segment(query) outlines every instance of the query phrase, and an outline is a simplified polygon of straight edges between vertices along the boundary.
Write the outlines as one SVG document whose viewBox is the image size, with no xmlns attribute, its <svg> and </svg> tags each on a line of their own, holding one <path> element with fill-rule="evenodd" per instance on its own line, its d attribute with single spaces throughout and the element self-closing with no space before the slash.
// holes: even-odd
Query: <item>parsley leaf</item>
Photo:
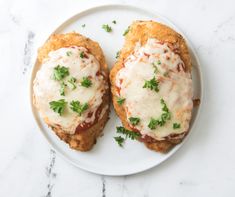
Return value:
<svg viewBox="0 0 235 197">
<path fill-rule="evenodd" d="M 151 130 L 156 129 L 157 123 L 158 125 L 158 120 L 157 120 L 153 118 L 152 117 L 148 125 L 148 126 Z"/>
<path fill-rule="evenodd" d="M 151 130 L 156 129 L 157 126 L 161 126 L 161 128 L 164 124 L 165 126 L 166 121 L 171 119 L 171 113 L 170 113 L 168 108 L 164 100 L 162 98 L 160 101 L 162 106 L 162 110 L 163 112 L 160 117 L 161 118 L 156 119 L 152 118 L 151 119 L 148 125 L 148 126 Z"/>
<path fill-rule="evenodd" d="M 152 64 L 154 68 L 154 73 L 160 72 L 159 71 L 157 67 L 157 65 L 160 65 L 161 63 L 161 61 L 159 60 L 157 61 L 152 63 Z"/>
<path fill-rule="evenodd" d="M 92 85 L 92 81 L 87 77 L 83 77 L 83 79 L 81 83 L 82 86 L 87 88 L 91 86 Z"/>
<path fill-rule="evenodd" d="M 84 53 L 83 50 L 80 54 L 80 58 L 84 58 Z"/>
<path fill-rule="evenodd" d="M 158 82 L 157 82 L 155 77 L 152 78 L 152 79 L 148 81 L 149 80 L 145 80 L 145 84 L 144 84 L 143 88 L 150 88 L 148 89 L 153 90 L 157 92 L 159 91 Z"/>
<path fill-rule="evenodd" d="M 53 77 L 55 81 L 56 80 L 59 81 L 63 79 L 64 78 L 69 75 L 69 70 L 68 68 L 63 66 L 57 65 L 54 69 Z"/>
<path fill-rule="evenodd" d="M 159 71 L 156 65 L 154 64 L 156 63 L 152 63 L 154 69 L 154 73 L 158 73 Z"/>
<path fill-rule="evenodd" d="M 68 83 L 72 86 L 72 90 L 76 89 L 76 84 L 75 86 L 76 78 L 72 77 L 68 80 Z"/>
<path fill-rule="evenodd" d="M 84 28 L 86 25 L 87 24 L 83 24 L 82 27 Z"/>
<path fill-rule="evenodd" d="M 164 100 L 165 99 L 161 99 L 160 101 L 163 107 L 162 106 L 162 111 L 167 112 L 169 112 L 169 110 Z"/>
<path fill-rule="evenodd" d="M 103 24 L 102 27 L 106 32 L 111 32 L 112 30 L 112 28 L 107 24 Z"/>
<path fill-rule="evenodd" d="M 179 123 L 173 123 L 173 129 L 179 129 L 181 126 Z"/>
<path fill-rule="evenodd" d="M 122 134 L 126 136 L 126 138 L 129 138 L 133 140 L 137 139 L 142 135 L 140 133 L 123 128 L 125 127 L 119 126 L 121 127 L 116 127 L 117 131 L 115 132 Z"/>
<path fill-rule="evenodd" d="M 61 96 L 65 96 L 65 87 L 68 85 L 63 82 L 61 84 L 60 90 L 60 94 Z"/>
<path fill-rule="evenodd" d="M 116 24 L 116 20 L 113 20 L 112 23 L 115 24 Z"/>
<path fill-rule="evenodd" d="M 60 117 L 64 111 L 65 107 L 66 107 L 67 103 L 64 99 L 61 99 L 57 101 L 52 101 L 49 103 L 50 107 L 54 112 L 59 113 Z"/>
<path fill-rule="evenodd" d="M 116 54 L 116 58 L 115 56 L 116 59 L 119 58 L 120 54 L 120 51 L 117 51 Z"/>
<path fill-rule="evenodd" d="M 130 117 L 129 120 L 133 126 L 137 125 L 140 121 L 140 118 L 136 117 Z"/>
<path fill-rule="evenodd" d="M 130 28 L 130 26 L 128 26 L 128 28 L 124 31 L 123 36 L 124 36 L 129 32 Z"/>
<path fill-rule="evenodd" d="M 117 103 L 120 105 L 122 105 L 124 103 L 125 99 L 125 98 L 118 97 L 117 99 Z"/>
<path fill-rule="evenodd" d="M 120 147 L 123 147 L 123 144 L 125 140 L 126 139 L 121 136 L 116 136 L 118 137 L 114 137 L 115 141 L 117 142 Z"/>
<path fill-rule="evenodd" d="M 66 54 L 67 56 L 71 56 L 72 54 L 72 52 L 71 51 L 67 51 Z"/>
<path fill-rule="evenodd" d="M 81 115 L 84 111 L 88 109 L 88 103 L 81 104 L 79 101 L 74 101 L 70 102 L 70 109 L 74 111 L 75 112 L 77 112 L 80 117 Z"/>
</svg>

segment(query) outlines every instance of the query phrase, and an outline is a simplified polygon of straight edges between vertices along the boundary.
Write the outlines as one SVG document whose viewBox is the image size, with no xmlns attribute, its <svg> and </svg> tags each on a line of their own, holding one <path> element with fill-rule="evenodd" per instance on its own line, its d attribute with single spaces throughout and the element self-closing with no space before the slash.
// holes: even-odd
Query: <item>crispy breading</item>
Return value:
<svg viewBox="0 0 235 197">
<path fill-rule="evenodd" d="M 56 50 L 60 48 L 74 46 L 79 46 L 84 47 L 97 59 L 100 64 L 100 68 L 107 86 L 108 86 L 108 69 L 102 50 L 97 42 L 92 41 L 92 40 L 81 35 L 77 33 L 69 33 L 65 34 L 55 34 L 50 37 L 46 42 L 38 51 L 38 60 L 41 64 L 44 59 L 48 57 L 48 53 L 52 51 Z M 104 113 L 101 119 L 100 119 L 87 129 L 82 131 L 76 131 L 75 134 L 67 134 L 61 129 L 59 125 L 55 127 L 55 126 L 51 127 L 48 119 L 43 119 L 52 129 L 60 139 L 68 143 L 71 148 L 81 151 L 89 151 L 93 146 L 96 142 L 97 137 L 101 135 L 104 127 L 109 118 L 109 110 L 110 96 L 109 89 L 107 89 L 103 96 L 102 101 L 100 108 L 101 110 L 107 106 L 108 106 L 107 110 Z"/>
<path fill-rule="evenodd" d="M 136 21 L 129 27 L 129 31 L 126 36 L 124 45 L 120 53 L 119 57 L 117 61 L 110 72 L 110 77 L 112 96 L 113 103 L 115 110 L 117 114 L 120 118 L 124 127 L 131 130 L 126 117 L 126 113 L 123 106 L 118 105 L 117 100 L 117 94 L 115 86 L 116 76 L 117 72 L 122 68 L 125 60 L 129 55 L 133 53 L 137 42 L 140 42 L 141 45 L 143 45 L 147 42 L 148 38 L 155 38 L 163 42 L 167 42 L 176 48 L 177 52 L 185 64 L 187 71 L 191 71 L 191 60 L 187 46 L 182 36 L 169 27 L 165 25 L 152 21 Z M 170 150 L 176 144 L 180 143 L 185 136 L 185 134 L 174 138 L 165 139 L 167 140 L 158 141 L 152 138 L 151 140 L 141 139 L 149 149 L 164 153 Z"/>
</svg>

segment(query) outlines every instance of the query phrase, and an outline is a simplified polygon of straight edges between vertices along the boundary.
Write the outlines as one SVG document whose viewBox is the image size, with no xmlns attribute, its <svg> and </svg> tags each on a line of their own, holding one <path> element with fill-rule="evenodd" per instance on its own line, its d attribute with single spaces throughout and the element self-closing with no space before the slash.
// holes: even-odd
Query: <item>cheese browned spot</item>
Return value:
<svg viewBox="0 0 235 197">
<path fill-rule="evenodd" d="M 34 90 L 35 104 L 39 110 L 43 118 L 49 122 L 52 127 L 58 125 L 59 125 L 64 132 L 70 134 L 74 134 L 77 127 L 87 124 L 92 125 L 96 118 L 96 111 L 102 103 L 102 97 L 107 88 L 108 88 L 103 76 L 100 72 L 100 64 L 93 55 L 89 53 L 87 49 L 83 47 L 72 46 L 72 47 L 63 48 L 53 51 L 48 54 L 48 58 L 44 59 L 40 69 L 37 73 L 34 83 Z M 60 99 L 65 99 L 68 104 L 62 116 L 52 110 L 49 105 L 49 102 L 58 100 Z M 63 66 L 69 69 L 69 76 L 66 76 L 63 80 L 59 81 L 53 79 L 53 70 L 57 65 Z M 88 109 L 83 112 L 80 116 L 75 112 L 70 109 L 69 104 L 72 100 L 81 102 L 81 104 L 88 103 Z M 93 84 L 89 87 L 84 87 L 80 85 L 84 77 L 88 77 Z M 65 91 L 65 96 L 60 95 L 61 81 L 67 84 Z M 76 80 L 76 88 L 70 87 L 68 81 L 73 76 Z M 81 54 L 85 54 L 82 57 Z"/>
<path fill-rule="evenodd" d="M 181 134 L 187 131 L 189 127 L 189 122 L 191 118 L 191 112 L 193 107 L 192 96 L 193 95 L 191 73 L 185 69 L 184 63 L 176 52 L 173 51 L 167 42 L 163 43 L 153 38 L 149 38 L 144 46 L 140 46 L 138 42 L 133 53 L 127 57 L 122 68 L 118 72 L 116 76 L 117 97 L 125 98 L 124 108 L 127 116 L 127 122 L 129 122 L 129 126 L 138 131 L 144 136 L 149 136 L 157 140 L 163 140 L 173 134 Z M 170 112 L 171 117 L 163 126 L 157 125 L 155 129 L 152 129 L 148 127 L 151 118 L 159 119 L 163 113 L 162 108 L 161 99 L 164 100 Z M 155 91 L 148 88 L 143 88 L 145 82 L 154 78 L 155 77 L 158 83 L 159 91 Z M 131 125 L 129 119 L 131 117 L 138 117 L 140 120 L 137 125 Z M 180 127 L 176 129 L 173 127 L 174 123 L 180 124 Z"/>
</svg>

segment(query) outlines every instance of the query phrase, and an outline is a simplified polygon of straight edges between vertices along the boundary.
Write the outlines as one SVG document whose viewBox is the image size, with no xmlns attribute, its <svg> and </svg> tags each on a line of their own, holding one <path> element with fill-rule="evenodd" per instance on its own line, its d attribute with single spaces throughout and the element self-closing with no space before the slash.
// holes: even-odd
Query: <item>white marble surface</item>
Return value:
<svg viewBox="0 0 235 197">
<path fill-rule="evenodd" d="M 0 55 L 1 59 L 0 68 L 0 149 L 0 196 L 49 197 L 133 197 L 177 196 L 184 197 L 193 196 L 233 197 L 235 192 L 235 66 L 235 2 L 231 0 L 199 0 L 195 1 L 183 0 L 176 1 L 172 0 L 117 0 L 113 1 L 57 0 L 0 0 Z M 30 70 L 36 55 L 36 51 L 52 30 L 70 16 L 86 8 L 107 3 L 133 4 L 146 8 L 151 8 L 163 14 L 176 23 L 193 43 L 201 61 L 205 88 L 205 101 L 202 112 L 194 132 L 184 146 L 172 157 L 161 165 L 146 172 L 130 176 L 118 177 L 109 177 L 92 174 L 76 168 L 57 156 L 40 133 L 34 122 L 30 111 L 28 89 Z"/>
</svg>

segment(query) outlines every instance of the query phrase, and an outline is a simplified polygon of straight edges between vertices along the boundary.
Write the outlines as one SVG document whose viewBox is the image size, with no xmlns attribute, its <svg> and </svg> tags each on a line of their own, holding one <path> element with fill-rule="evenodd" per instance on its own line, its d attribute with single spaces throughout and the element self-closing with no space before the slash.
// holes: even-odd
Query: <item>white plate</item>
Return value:
<svg viewBox="0 0 235 197">
<path fill-rule="evenodd" d="M 104 129 L 104 136 L 98 139 L 97 143 L 91 151 L 85 153 L 72 150 L 63 142 L 44 124 L 35 108 L 32 104 L 32 83 L 39 66 L 37 61 L 32 71 L 30 86 L 30 93 L 32 110 L 36 121 L 43 134 L 52 146 L 63 158 L 80 168 L 94 173 L 106 175 L 112 175 L 116 176 L 121 175 L 127 175 L 132 174 L 146 170 L 158 165 L 164 161 L 177 151 L 182 146 L 184 142 L 178 145 L 166 154 L 162 154 L 151 151 L 138 141 L 127 141 L 124 148 L 120 148 L 116 143 L 113 138 L 115 136 L 116 126 L 121 125 L 120 121 L 115 114 L 113 109 L 111 109 L 110 119 Z M 110 67 L 114 64 L 116 52 L 121 48 L 124 42 L 123 31 L 135 20 L 154 20 L 165 24 L 174 28 L 174 29 L 182 34 L 181 31 L 165 18 L 155 12 L 145 10 L 131 6 L 123 5 L 107 5 L 105 6 L 95 7 L 82 12 L 69 19 L 56 29 L 54 33 L 64 33 L 74 31 L 76 31 L 98 42 L 101 46 L 104 52 L 107 62 Z M 202 98 L 202 84 L 199 63 L 195 53 L 190 43 L 186 39 L 190 50 L 193 62 L 193 71 L 194 93 L 196 98 Z M 190 128 L 190 133 L 193 132 L 193 125 L 198 114 L 198 109 L 194 110 Z M 102 29 L 102 24 L 108 24 L 112 26 L 114 32 L 108 33 Z M 113 19 L 117 21 L 116 25 L 112 24 Z M 86 24 L 84 28 L 81 25 Z"/>
</svg>

